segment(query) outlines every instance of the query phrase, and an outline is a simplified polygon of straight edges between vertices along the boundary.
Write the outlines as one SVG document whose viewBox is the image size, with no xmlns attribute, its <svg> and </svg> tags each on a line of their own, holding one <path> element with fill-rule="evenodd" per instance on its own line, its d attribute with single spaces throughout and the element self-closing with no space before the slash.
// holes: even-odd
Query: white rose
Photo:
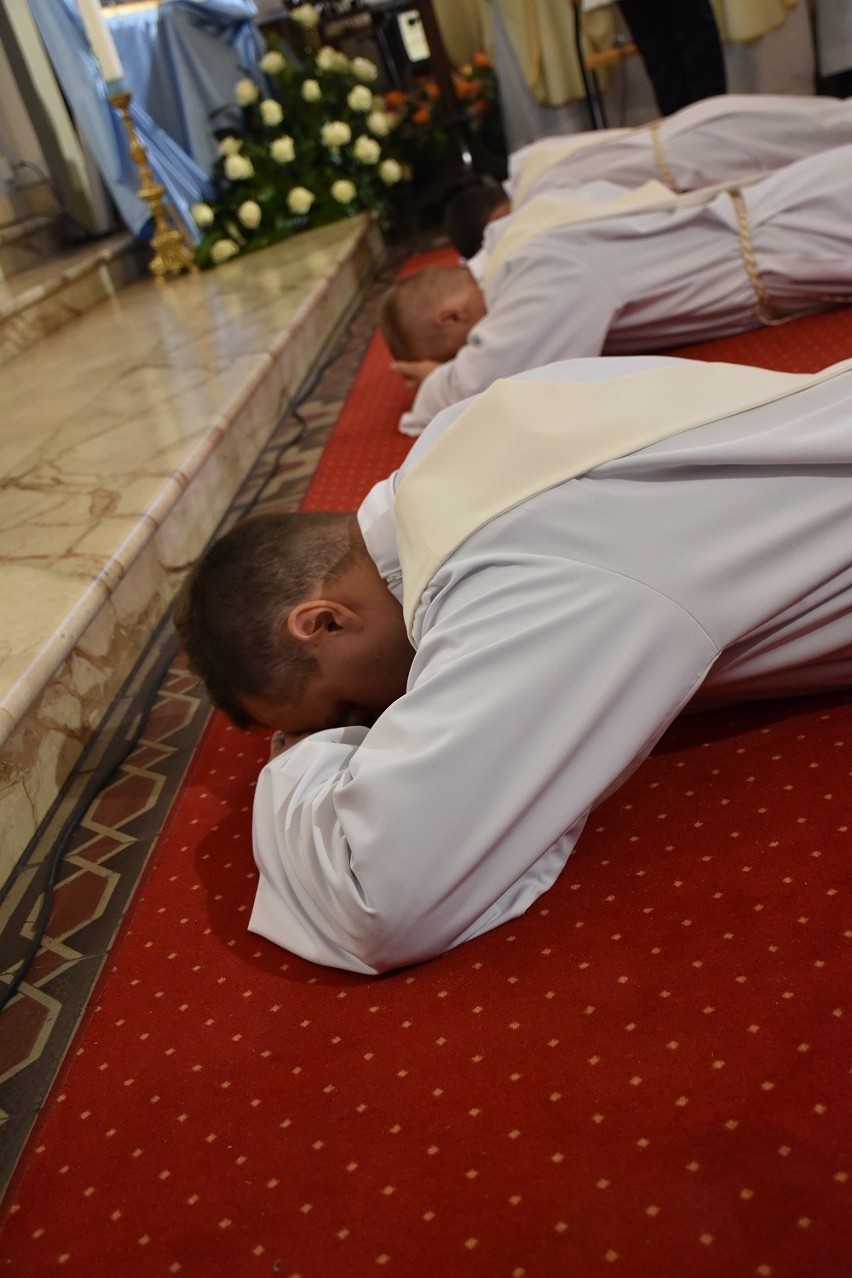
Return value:
<svg viewBox="0 0 852 1278">
<path fill-rule="evenodd" d="M 342 121 L 330 121 L 323 125 L 321 129 L 322 142 L 329 148 L 338 148 L 348 143 L 351 139 L 351 130 L 348 124 Z"/>
<path fill-rule="evenodd" d="M 306 30 L 315 28 L 319 22 L 319 17 L 313 5 L 309 3 L 305 3 L 291 10 L 289 17 Z"/>
<path fill-rule="evenodd" d="M 295 214 L 299 215 L 306 214 L 310 209 L 315 199 L 314 194 L 306 188 L 302 186 L 297 186 L 290 191 L 287 197 L 287 203 L 290 210 Z"/>
<path fill-rule="evenodd" d="M 218 145 L 218 152 L 220 156 L 225 156 L 237 153 L 240 149 L 242 145 L 242 140 L 236 137 L 229 135 L 219 140 Z"/>
<path fill-rule="evenodd" d="M 322 94 L 321 87 L 318 81 L 314 79 L 308 79 L 303 82 L 301 94 L 304 101 L 309 102 L 316 102 L 321 98 Z"/>
<path fill-rule="evenodd" d="M 330 189 L 330 193 L 335 200 L 342 204 L 348 204 L 356 197 L 357 191 L 354 183 L 347 179 L 339 179 L 333 183 Z"/>
<path fill-rule="evenodd" d="M 403 175 L 402 169 L 399 163 L 393 159 L 385 159 L 378 168 L 379 176 L 386 185 L 394 185 L 400 181 Z"/>
<path fill-rule="evenodd" d="M 370 132 L 379 137 L 385 137 L 391 132 L 391 123 L 390 118 L 386 112 L 382 110 L 374 110 L 367 116 L 366 125 Z"/>
<path fill-rule="evenodd" d="M 270 153 L 274 161 L 279 164 L 285 164 L 291 162 L 295 156 L 295 147 L 293 138 L 287 134 L 278 138 L 274 139 L 270 145 Z"/>
<path fill-rule="evenodd" d="M 347 97 L 347 102 L 349 106 L 353 111 L 364 112 L 369 112 L 373 104 L 373 94 L 363 85 L 357 85 L 352 88 Z"/>
<path fill-rule="evenodd" d="M 217 241 L 211 248 L 210 252 L 211 260 L 216 264 L 222 264 L 238 254 L 240 250 L 237 244 L 232 239 L 224 238 Z"/>
<path fill-rule="evenodd" d="M 226 156 L 224 166 L 226 177 L 232 181 L 245 180 L 254 176 L 254 168 L 249 158 L 237 153 Z"/>
<path fill-rule="evenodd" d="M 242 78 L 236 83 L 234 91 L 237 104 L 243 108 L 255 102 L 259 96 L 259 90 L 252 80 L 246 78 Z"/>
<path fill-rule="evenodd" d="M 213 223 L 215 216 L 213 209 L 205 202 L 196 203 L 191 206 L 191 214 L 194 220 L 199 227 L 208 227 Z"/>
<path fill-rule="evenodd" d="M 347 72 L 350 66 L 348 58 L 342 53 L 330 46 L 325 46 L 318 51 L 316 61 L 321 70 L 343 73 Z"/>
<path fill-rule="evenodd" d="M 265 125 L 272 127 L 279 125 L 283 119 L 283 110 L 280 104 L 274 99 L 266 99 L 260 102 L 260 111 L 262 119 Z"/>
<path fill-rule="evenodd" d="M 269 75 L 276 75 L 282 71 L 286 64 L 286 58 L 277 50 L 268 50 L 259 61 L 259 66 L 262 71 Z"/>
<path fill-rule="evenodd" d="M 372 61 L 364 57 L 356 56 L 351 63 L 351 69 L 356 78 L 366 83 L 374 82 L 378 75 L 378 68 Z"/>
<path fill-rule="evenodd" d="M 358 161 L 364 164 L 376 164 L 380 158 L 381 150 L 379 143 L 372 138 L 370 138 L 365 135 L 362 135 L 357 138 L 353 148 L 353 154 Z"/>
<path fill-rule="evenodd" d="M 255 229 L 259 226 L 262 219 L 262 209 L 256 201 L 248 200 L 241 204 L 237 210 L 237 216 L 242 225 L 250 229 Z"/>
</svg>

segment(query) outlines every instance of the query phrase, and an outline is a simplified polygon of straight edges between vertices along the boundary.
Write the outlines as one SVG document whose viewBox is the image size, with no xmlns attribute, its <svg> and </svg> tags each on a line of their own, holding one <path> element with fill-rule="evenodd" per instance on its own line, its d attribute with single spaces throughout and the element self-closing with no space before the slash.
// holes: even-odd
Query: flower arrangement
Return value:
<svg viewBox="0 0 852 1278">
<path fill-rule="evenodd" d="M 447 150 L 448 140 L 445 128 L 439 84 L 433 77 L 420 77 L 407 92 L 391 90 L 383 96 L 392 118 L 398 146 L 405 153 L 412 170 L 412 179 L 416 187 L 428 180 L 434 169 Z M 487 55 L 480 51 L 474 54 L 470 62 L 457 69 L 453 76 L 453 85 L 461 112 L 468 126 L 496 156 L 506 156 L 506 145 L 503 130 L 496 73 Z"/>
<path fill-rule="evenodd" d="M 455 91 L 464 108 L 473 129 L 496 155 L 506 156 L 507 150 L 499 99 L 499 89 L 496 73 L 487 55 L 481 51 L 473 53 L 471 62 L 462 66 L 454 76 Z"/>
<path fill-rule="evenodd" d="M 448 147 L 437 83 L 426 77 L 414 81 L 409 91 L 376 92 L 379 69 L 366 57 L 351 58 L 329 46 L 319 47 L 316 30 L 319 20 L 315 6 L 307 2 L 290 11 L 301 49 L 301 57 L 284 45 L 270 47 L 260 60 L 256 72 L 237 81 L 234 92 L 239 122 L 217 130 L 218 156 L 211 175 L 214 191 L 211 201 L 193 205 L 192 214 L 203 235 L 196 249 L 197 264 L 206 268 L 267 246 L 300 231 L 373 209 L 386 227 L 399 207 L 399 191 L 410 183 L 417 187 L 429 181 Z M 469 125 L 485 135 L 485 126 L 496 110 L 499 130 L 496 78 L 485 54 L 478 54 L 453 76 L 456 92 Z"/>
<path fill-rule="evenodd" d="M 390 215 L 395 187 L 412 174 L 394 137 L 394 120 L 382 96 L 372 90 L 379 71 L 366 57 L 349 58 L 331 47 L 313 48 L 312 34 L 318 19 L 312 4 L 304 4 L 289 13 L 303 33 L 304 55 L 299 61 L 287 48 L 270 47 L 258 63 L 258 74 L 237 81 L 234 98 L 241 114 L 239 125 L 215 131 L 219 154 L 213 170 L 214 199 L 193 206 L 192 215 L 203 233 L 195 255 L 202 268 L 219 264 L 239 255 L 259 249 L 309 227 L 319 226 L 371 208 L 386 222 Z"/>
</svg>

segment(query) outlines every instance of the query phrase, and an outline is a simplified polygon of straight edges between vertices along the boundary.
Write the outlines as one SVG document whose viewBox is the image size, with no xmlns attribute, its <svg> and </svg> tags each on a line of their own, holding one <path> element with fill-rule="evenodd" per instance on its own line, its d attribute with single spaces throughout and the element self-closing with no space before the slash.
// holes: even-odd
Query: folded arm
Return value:
<svg viewBox="0 0 852 1278">
<path fill-rule="evenodd" d="M 606 281 L 599 278 L 592 266 L 577 254 L 563 253 L 560 258 L 538 246 L 521 253 L 502 273 L 489 292 L 487 315 L 472 329 L 467 342 L 454 359 L 439 365 L 422 380 L 411 410 L 403 415 L 398 426 L 404 434 L 418 434 L 443 409 L 486 389 L 493 381 L 559 360 L 601 354 L 614 315 L 620 304 Z"/>
<path fill-rule="evenodd" d="M 429 958 L 524 911 L 555 880 L 591 807 L 635 767 L 700 683 L 716 654 L 702 629 L 675 604 L 636 583 L 585 565 L 531 561 L 509 568 L 483 567 L 428 604 L 433 621 L 415 660 L 410 691 L 387 711 L 372 729 L 344 729 L 317 734 L 266 766 L 258 783 L 255 805 L 255 854 L 262 875 L 251 928 L 314 962 L 370 973 Z"/>
</svg>

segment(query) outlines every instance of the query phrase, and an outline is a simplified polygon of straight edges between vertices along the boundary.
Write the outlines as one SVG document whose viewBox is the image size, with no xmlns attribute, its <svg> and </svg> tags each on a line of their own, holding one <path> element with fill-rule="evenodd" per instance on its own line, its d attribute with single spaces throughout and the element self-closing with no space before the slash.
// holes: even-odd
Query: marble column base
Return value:
<svg viewBox="0 0 852 1278">
<path fill-rule="evenodd" d="M 319 229 L 207 273 L 160 282 L 142 279 L 18 357 L 4 371 L 0 410 L 6 428 L 0 442 L 0 590 L 4 603 L 0 642 L 0 883 L 13 871 L 172 599 L 188 566 L 202 549 L 279 419 L 383 254 L 381 237 L 372 219 L 362 216 Z"/>
</svg>

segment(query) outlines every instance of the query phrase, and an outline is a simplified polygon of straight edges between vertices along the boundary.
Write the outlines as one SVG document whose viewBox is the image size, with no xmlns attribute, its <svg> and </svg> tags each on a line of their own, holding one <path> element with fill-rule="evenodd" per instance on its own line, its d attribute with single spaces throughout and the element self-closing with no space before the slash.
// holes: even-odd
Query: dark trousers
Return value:
<svg viewBox="0 0 852 1278">
<path fill-rule="evenodd" d="M 694 101 L 726 92 L 726 78 L 723 52 L 710 0 L 620 0 L 620 7 L 631 35 L 640 53 L 653 86 L 660 114 L 667 115 Z"/>
</svg>

